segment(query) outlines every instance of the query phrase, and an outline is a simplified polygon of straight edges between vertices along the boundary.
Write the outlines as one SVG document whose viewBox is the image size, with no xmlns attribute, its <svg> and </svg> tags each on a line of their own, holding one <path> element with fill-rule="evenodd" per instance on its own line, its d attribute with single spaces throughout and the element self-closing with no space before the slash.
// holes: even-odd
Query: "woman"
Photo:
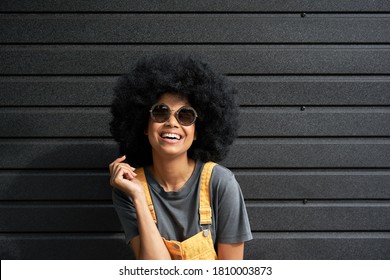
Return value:
<svg viewBox="0 0 390 280">
<path fill-rule="evenodd" d="M 110 163 L 111 183 L 113 190 L 113 202 L 125 232 L 126 240 L 131 246 L 137 259 L 242 259 L 244 252 L 244 242 L 252 238 L 248 219 L 241 190 L 231 171 L 222 166 L 211 164 L 224 158 L 236 135 L 238 111 L 234 101 L 234 90 L 223 76 L 215 73 L 205 63 L 192 58 L 176 54 L 165 54 L 141 59 L 130 75 L 122 77 L 118 82 L 112 107 L 113 120 L 109 123 L 113 137 L 120 145 L 120 152 L 125 155 Z"/>
</svg>

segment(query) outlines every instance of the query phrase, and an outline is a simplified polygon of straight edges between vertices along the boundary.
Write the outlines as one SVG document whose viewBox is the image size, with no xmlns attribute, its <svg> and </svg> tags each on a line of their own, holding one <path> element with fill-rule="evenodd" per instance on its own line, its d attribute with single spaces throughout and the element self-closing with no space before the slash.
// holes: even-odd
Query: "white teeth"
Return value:
<svg viewBox="0 0 390 280">
<path fill-rule="evenodd" d="M 164 138 L 168 138 L 180 140 L 181 138 L 181 136 L 177 134 L 171 133 L 163 133 L 162 136 Z"/>
</svg>

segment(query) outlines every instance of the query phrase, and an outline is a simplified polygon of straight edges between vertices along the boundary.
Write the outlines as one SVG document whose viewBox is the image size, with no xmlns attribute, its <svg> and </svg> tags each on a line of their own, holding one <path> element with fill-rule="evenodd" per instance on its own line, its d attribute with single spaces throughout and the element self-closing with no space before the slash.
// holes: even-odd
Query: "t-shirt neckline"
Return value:
<svg viewBox="0 0 390 280">
<path fill-rule="evenodd" d="M 196 160 L 196 162 L 194 170 L 190 177 L 184 185 L 177 191 L 166 192 L 160 185 L 154 177 L 151 172 L 150 167 L 148 167 L 144 168 L 146 177 L 148 184 L 155 192 L 159 193 L 159 195 L 167 199 L 180 199 L 185 197 L 189 195 L 195 188 L 193 187 L 196 182 L 200 177 L 200 173 L 203 165 L 199 160 Z"/>
</svg>

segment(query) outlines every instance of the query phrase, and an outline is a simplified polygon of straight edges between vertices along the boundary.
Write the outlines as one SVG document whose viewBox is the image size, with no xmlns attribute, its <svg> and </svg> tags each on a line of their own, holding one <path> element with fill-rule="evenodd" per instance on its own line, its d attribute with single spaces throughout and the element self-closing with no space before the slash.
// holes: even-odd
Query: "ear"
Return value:
<svg viewBox="0 0 390 280">
<path fill-rule="evenodd" d="M 195 140 L 193 141 L 197 140 L 197 131 L 195 131 L 193 140 Z"/>
</svg>

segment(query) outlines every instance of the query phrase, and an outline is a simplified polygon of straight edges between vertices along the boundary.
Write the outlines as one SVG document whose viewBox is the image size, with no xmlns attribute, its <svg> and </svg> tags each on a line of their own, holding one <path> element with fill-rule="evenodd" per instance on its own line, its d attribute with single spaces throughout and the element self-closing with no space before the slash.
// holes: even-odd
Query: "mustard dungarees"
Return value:
<svg viewBox="0 0 390 280">
<path fill-rule="evenodd" d="M 200 223 L 202 230 L 198 233 L 181 242 L 173 240 L 168 240 L 162 238 L 170 254 L 172 259 L 179 260 L 213 260 L 217 259 L 217 255 L 215 251 L 211 233 L 210 230 L 212 222 L 212 211 L 210 201 L 210 189 L 209 185 L 212 171 L 216 163 L 212 162 L 206 162 L 201 173 L 200 184 L 200 197 L 199 206 Z M 143 168 L 136 169 L 137 177 L 144 187 L 147 203 L 153 219 L 156 224 L 157 222 L 156 215 Z"/>
</svg>

